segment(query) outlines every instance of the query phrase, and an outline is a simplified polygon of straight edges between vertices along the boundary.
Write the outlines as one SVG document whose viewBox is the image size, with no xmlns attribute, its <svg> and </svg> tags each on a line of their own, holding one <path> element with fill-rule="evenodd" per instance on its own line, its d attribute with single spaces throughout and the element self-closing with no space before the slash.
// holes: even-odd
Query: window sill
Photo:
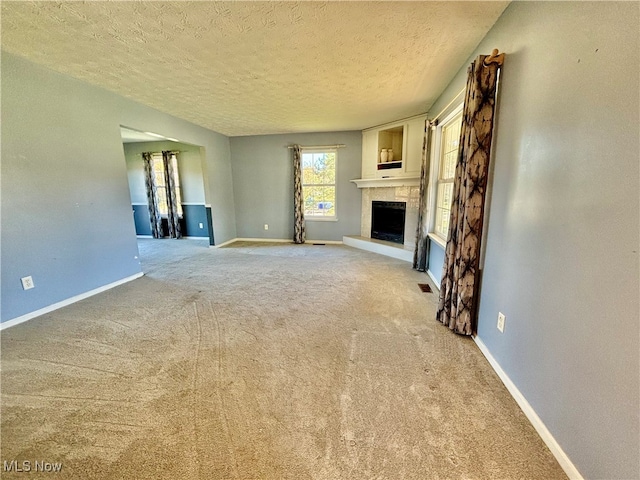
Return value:
<svg viewBox="0 0 640 480">
<path fill-rule="evenodd" d="M 337 217 L 326 217 L 328 218 L 322 217 L 309 217 L 305 216 L 305 221 L 318 222 L 336 222 L 338 221 Z"/>
<path fill-rule="evenodd" d="M 431 241 L 437 244 L 444 249 L 446 249 L 446 241 L 444 240 L 439 236 L 434 233 L 428 233 L 428 237 L 429 237 Z"/>
</svg>

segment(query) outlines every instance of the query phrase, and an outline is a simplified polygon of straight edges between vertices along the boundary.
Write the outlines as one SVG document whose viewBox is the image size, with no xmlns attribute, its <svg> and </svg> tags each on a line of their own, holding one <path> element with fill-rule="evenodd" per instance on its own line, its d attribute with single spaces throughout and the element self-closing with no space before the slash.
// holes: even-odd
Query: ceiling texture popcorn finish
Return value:
<svg viewBox="0 0 640 480">
<path fill-rule="evenodd" d="M 427 111 L 506 7 L 508 2 L 166 2 L 147 1 L 44 2 L 2 1 L 2 49 L 62 73 L 99 86 L 139 102 L 229 136 L 294 132 L 357 130 Z"/>
</svg>

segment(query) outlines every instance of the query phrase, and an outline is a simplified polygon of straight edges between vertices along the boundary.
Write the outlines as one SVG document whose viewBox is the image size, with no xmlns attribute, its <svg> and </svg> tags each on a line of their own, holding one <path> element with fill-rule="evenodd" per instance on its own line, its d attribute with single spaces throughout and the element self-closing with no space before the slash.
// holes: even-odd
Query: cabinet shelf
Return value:
<svg viewBox="0 0 640 480">
<path fill-rule="evenodd" d="M 377 165 L 377 169 L 380 170 L 385 170 L 389 169 L 402 168 L 402 162 L 401 160 L 399 161 L 394 161 L 382 163 L 378 163 Z"/>
</svg>

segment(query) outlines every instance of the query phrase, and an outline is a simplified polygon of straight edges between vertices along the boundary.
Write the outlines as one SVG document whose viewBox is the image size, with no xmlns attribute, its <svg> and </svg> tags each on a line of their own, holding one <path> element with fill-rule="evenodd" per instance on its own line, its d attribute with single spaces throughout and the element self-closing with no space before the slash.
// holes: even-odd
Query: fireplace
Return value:
<svg viewBox="0 0 640 480">
<path fill-rule="evenodd" d="M 402 244 L 404 243 L 405 215 L 406 215 L 406 202 L 372 201 L 372 208 L 371 233 L 371 238 Z"/>
</svg>

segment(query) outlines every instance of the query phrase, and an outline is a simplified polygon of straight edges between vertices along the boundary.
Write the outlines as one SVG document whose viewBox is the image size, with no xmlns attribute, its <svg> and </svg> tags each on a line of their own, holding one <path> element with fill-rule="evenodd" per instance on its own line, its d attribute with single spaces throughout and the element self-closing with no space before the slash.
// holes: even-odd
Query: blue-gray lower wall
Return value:
<svg viewBox="0 0 640 480">
<path fill-rule="evenodd" d="M 640 75 L 640 4 L 636 2 L 512 2 L 431 110 L 438 113 L 465 86 L 467 66 L 476 54 L 489 54 L 494 47 L 506 53 L 500 88 L 492 161 L 494 170 L 487 222 L 486 251 L 479 307 L 478 336 L 585 478 L 637 479 L 640 471 L 640 391 L 639 218 L 640 138 L 638 134 Z M 496 329 L 498 311 L 506 315 L 504 334 Z"/>
<path fill-rule="evenodd" d="M 132 206 L 135 226 L 136 234 L 145 236 L 152 235 L 149 217 L 148 205 L 134 204 Z"/>
<path fill-rule="evenodd" d="M 183 204 L 183 218 L 181 219 L 182 235 L 186 237 L 197 237 L 208 238 L 208 231 L 206 209 L 204 205 L 187 205 Z M 138 235 L 151 235 L 151 229 L 149 220 L 148 205 L 132 204 L 136 233 Z"/>
<path fill-rule="evenodd" d="M 215 239 L 213 226 L 212 219 L 212 210 L 210 206 L 206 206 L 205 209 L 207 223 L 209 235 L 209 244 L 211 245 L 215 245 Z"/>
<path fill-rule="evenodd" d="M 207 217 L 205 205 L 186 205 L 182 204 L 183 212 L 183 235 L 189 237 L 208 237 Z"/>
<path fill-rule="evenodd" d="M 445 251 L 440 245 L 436 243 L 429 239 L 430 244 L 429 249 L 428 262 L 428 266 L 427 271 L 438 281 L 437 286 L 440 287 L 440 283 L 442 275 L 442 270 L 444 262 L 444 255 Z"/>
<path fill-rule="evenodd" d="M 293 237 L 293 173 L 292 152 L 286 146 L 296 144 L 304 146 L 344 144 L 347 146 L 338 150 L 337 165 L 337 221 L 306 221 L 307 239 L 340 241 L 344 235 L 358 235 L 360 231 L 361 209 L 361 192 L 350 180 L 360 177 L 361 163 L 362 133 L 357 132 L 342 132 L 291 134 L 236 137 L 230 138 L 238 238 L 266 238 L 287 239 Z M 265 224 L 269 225 L 269 230 L 264 229 Z"/>
</svg>

